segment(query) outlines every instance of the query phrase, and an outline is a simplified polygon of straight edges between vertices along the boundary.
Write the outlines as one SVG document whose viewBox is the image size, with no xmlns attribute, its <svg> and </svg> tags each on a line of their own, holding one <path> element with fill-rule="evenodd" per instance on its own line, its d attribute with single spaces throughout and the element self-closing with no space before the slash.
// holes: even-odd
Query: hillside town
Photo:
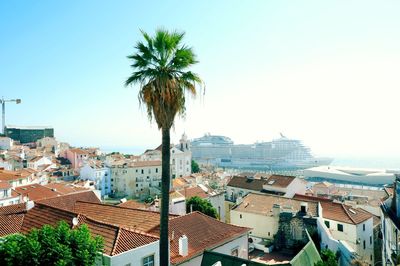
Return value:
<svg viewBox="0 0 400 266">
<path fill-rule="evenodd" d="M 170 146 L 170 169 L 169 236 L 171 265 L 313 265 L 321 261 L 321 251 L 328 249 L 335 253 L 340 265 L 396 265 L 400 263 L 400 175 L 395 175 L 394 182 L 376 189 L 350 187 L 331 182 L 311 182 L 300 175 L 287 175 L 263 172 L 240 172 L 202 164 L 196 169 L 197 163 L 192 159 L 191 140 L 183 133 L 178 142 Z M 97 260 L 96 265 L 159 265 L 159 254 L 162 157 L 161 147 L 150 147 L 141 154 L 105 153 L 94 147 L 74 147 L 57 139 L 51 127 L 5 127 L 5 133 L 0 139 L 0 239 L 18 233 L 25 234 L 46 225 L 55 225 L 64 220 L 72 229 L 86 223 L 92 234 L 102 237 L 104 244 L 103 255 Z M 215 211 L 214 216 L 197 208 L 193 200 L 198 198 L 209 203 Z"/>
</svg>

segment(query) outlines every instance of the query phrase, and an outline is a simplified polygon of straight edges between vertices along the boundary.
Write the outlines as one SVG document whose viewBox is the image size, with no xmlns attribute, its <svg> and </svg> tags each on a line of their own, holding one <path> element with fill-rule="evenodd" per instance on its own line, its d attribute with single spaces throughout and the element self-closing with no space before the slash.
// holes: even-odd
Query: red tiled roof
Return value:
<svg viewBox="0 0 400 266">
<path fill-rule="evenodd" d="M 263 188 L 263 186 L 266 182 L 266 180 L 248 178 L 244 176 L 234 176 L 229 182 L 227 185 L 228 186 L 241 188 L 256 191 L 261 191 Z"/>
<path fill-rule="evenodd" d="M 78 216 L 77 214 L 68 211 L 37 203 L 35 203 L 35 206 L 26 213 L 24 217 L 23 222 L 21 229 L 21 233 L 26 233 L 30 232 L 34 228 L 40 228 L 44 225 L 49 225 L 56 226 L 58 222 L 64 220 L 72 227 L 72 219 Z"/>
<path fill-rule="evenodd" d="M 31 174 L 25 171 L 19 170 L 21 171 L 12 171 L 6 170 L 2 169 L 4 170 L 0 170 L 0 180 L 8 182 L 9 181 L 22 179 L 27 177 Z"/>
<path fill-rule="evenodd" d="M 203 188 L 202 190 L 199 186 L 195 186 L 197 187 L 186 188 L 182 190 L 179 191 L 180 193 L 184 195 L 186 199 L 190 199 L 192 197 L 197 196 L 204 199 L 209 197 L 208 196 L 204 191 Z"/>
<path fill-rule="evenodd" d="M 296 199 L 307 200 L 316 202 L 320 202 L 322 209 L 322 216 L 325 218 L 350 224 L 358 224 L 363 222 L 374 216 L 367 211 L 360 208 L 354 208 L 350 206 L 341 203 L 335 202 L 329 199 L 317 197 L 295 194 L 294 198 Z"/>
<path fill-rule="evenodd" d="M 134 200 L 128 200 L 128 201 L 118 204 L 117 206 L 128 208 L 135 209 L 147 209 L 147 208 L 146 204 L 138 202 Z"/>
<path fill-rule="evenodd" d="M 28 196 L 30 200 L 36 201 L 39 200 L 56 197 L 60 195 L 61 195 L 61 193 L 54 191 L 53 191 L 49 188 L 46 187 L 39 184 L 31 184 L 29 185 L 23 186 L 15 188 L 15 191 L 23 195 L 23 197 Z"/>
<path fill-rule="evenodd" d="M 20 213 L 20 214 L 0 215 L 0 237 L 5 236 L 11 234 L 17 233 L 20 231 L 24 217 L 24 214 Z"/>
<path fill-rule="evenodd" d="M 26 213 L 21 226 L 20 232 L 27 233 L 36 228 L 40 228 L 44 225 L 50 225 L 55 226 L 62 220 L 67 222 L 71 227 L 75 227 L 72 223 L 73 218 L 77 218 L 78 222 L 77 227 L 83 224 L 87 225 L 91 233 L 95 236 L 101 236 L 103 239 L 104 249 L 104 253 L 112 256 L 129 250 L 158 240 L 158 236 L 153 236 L 149 234 L 137 231 L 134 231 L 98 221 L 95 220 L 80 214 L 60 209 L 46 205 L 38 204 Z M 15 232 L 15 228 L 12 228 Z"/>
<path fill-rule="evenodd" d="M 136 231 L 128 230 L 124 228 L 120 228 L 119 231 L 118 237 L 114 246 L 114 248 L 111 254 L 111 255 L 115 255 L 135 248 L 152 243 L 159 240 L 160 239 L 156 236 L 151 235 L 146 233 Z"/>
<path fill-rule="evenodd" d="M 160 217 L 158 212 L 136 209 L 127 208 L 123 207 L 104 204 L 98 204 L 78 201 L 75 205 L 75 211 L 98 221 L 104 222 L 110 224 L 121 226 L 132 229 L 141 230 L 139 231 L 147 232 L 159 224 Z"/>
<path fill-rule="evenodd" d="M 265 185 L 276 187 L 286 188 L 296 177 L 292 176 L 274 175 L 272 175 L 266 179 Z"/>
<path fill-rule="evenodd" d="M 205 249 L 210 249 L 223 244 L 231 240 L 239 237 L 248 232 L 250 228 L 241 227 L 224 223 L 199 212 L 193 212 L 186 215 L 170 219 L 169 224 L 169 235 L 171 240 L 170 243 L 170 256 L 172 264 L 180 263 L 187 260 L 202 254 Z M 179 236 L 186 235 L 188 239 L 188 256 L 183 257 L 179 255 Z M 159 235 L 159 225 L 150 231 L 151 234 Z M 174 237 L 172 240 L 172 232 L 174 232 Z"/>
<path fill-rule="evenodd" d="M 74 211 L 76 202 L 78 201 L 96 203 L 101 203 L 100 199 L 99 199 L 93 191 L 81 191 L 83 192 L 78 192 L 74 193 L 51 198 L 38 201 L 38 203 L 44 204 L 47 205 L 66 210 L 70 211 Z"/>
<path fill-rule="evenodd" d="M 21 203 L 19 204 L 14 204 L 6 206 L 4 206 L 0 207 L 0 215 L 2 215 L 17 214 L 22 213 L 26 211 L 26 203 Z"/>
<path fill-rule="evenodd" d="M 144 167 L 157 166 L 161 166 L 161 161 L 159 160 L 155 160 L 151 161 L 136 161 L 132 163 L 132 166 L 135 167 Z"/>
<path fill-rule="evenodd" d="M 70 152 L 78 154 L 88 154 L 90 153 L 86 151 L 81 149 L 75 148 L 71 149 L 69 149 Z"/>
<path fill-rule="evenodd" d="M 12 185 L 7 182 L 0 181 L 0 189 L 3 190 L 8 189 L 12 187 Z"/>
<path fill-rule="evenodd" d="M 90 190 L 88 188 L 73 186 L 72 184 L 68 183 L 50 183 L 46 185 L 43 185 L 48 188 L 52 189 L 60 193 L 61 194 L 68 194 L 80 191 Z"/>
</svg>

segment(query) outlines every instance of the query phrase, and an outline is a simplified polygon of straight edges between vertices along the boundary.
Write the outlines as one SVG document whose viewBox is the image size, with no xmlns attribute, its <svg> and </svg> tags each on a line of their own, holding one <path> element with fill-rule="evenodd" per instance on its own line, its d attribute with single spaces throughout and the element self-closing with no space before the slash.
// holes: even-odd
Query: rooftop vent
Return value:
<svg viewBox="0 0 400 266">
<path fill-rule="evenodd" d="M 356 211 L 350 208 L 349 210 L 352 214 L 356 214 Z"/>
<path fill-rule="evenodd" d="M 183 256 L 187 256 L 188 254 L 188 239 L 186 235 L 182 235 L 179 239 L 179 255 Z"/>
<path fill-rule="evenodd" d="M 270 185 L 274 184 L 275 182 L 275 180 L 271 180 L 270 182 L 269 180 L 267 184 Z"/>
</svg>

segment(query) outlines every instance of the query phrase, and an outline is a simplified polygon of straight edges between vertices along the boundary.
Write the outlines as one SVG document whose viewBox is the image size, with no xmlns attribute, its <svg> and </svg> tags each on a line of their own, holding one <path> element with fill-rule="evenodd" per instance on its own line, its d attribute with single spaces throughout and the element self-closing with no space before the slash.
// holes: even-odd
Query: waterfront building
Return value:
<svg viewBox="0 0 400 266">
<path fill-rule="evenodd" d="M 5 129 L 5 133 L 6 137 L 9 137 L 16 141 L 20 142 L 21 144 L 30 143 L 35 143 L 36 141 L 45 137 L 54 137 L 54 129 L 50 127 L 32 126 L 6 126 Z"/>
</svg>

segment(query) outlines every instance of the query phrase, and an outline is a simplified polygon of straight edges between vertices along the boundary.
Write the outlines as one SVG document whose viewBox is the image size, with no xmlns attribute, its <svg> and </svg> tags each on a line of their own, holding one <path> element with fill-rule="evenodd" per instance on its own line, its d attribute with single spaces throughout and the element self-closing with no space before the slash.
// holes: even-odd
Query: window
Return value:
<svg viewBox="0 0 400 266">
<path fill-rule="evenodd" d="M 22 184 L 22 179 L 19 179 L 19 184 Z"/>
<path fill-rule="evenodd" d="M 365 224 L 363 224 L 363 231 L 365 231 Z"/>
<path fill-rule="evenodd" d="M 158 168 L 155 169 L 156 173 L 158 173 Z"/>
<path fill-rule="evenodd" d="M 150 255 L 150 256 L 143 258 L 142 263 L 143 261 L 143 266 L 154 266 L 154 255 Z"/>
<path fill-rule="evenodd" d="M 3 190 L 3 195 L 4 197 L 8 197 L 8 190 Z"/>
<path fill-rule="evenodd" d="M 144 174 L 144 169 L 141 169 L 141 174 Z"/>
<path fill-rule="evenodd" d="M 370 245 L 372 245 L 372 236 L 370 236 Z"/>
<path fill-rule="evenodd" d="M 341 232 L 343 232 L 343 225 L 341 224 L 337 224 L 337 230 Z"/>
<path fill-rule="evenodd" d="M 138 184 L 136 184 L 136 187 L 138 187 Z"/>
<path fill-rule="evenodd" d="M 330 229 L 330 225 L 329 221 L 324 221 L 324 222 L 328 229 L 329 227 Z"/>
<path fill-rule="evenodd" d="M 372 253 L 370 256 L 370 260 L 372 261 L 373 260 Z"/>
<path fill-rule="evenodd" d="M 242 219 L 242 214 L 240 214 L 240 219 Z"/>
<path fill-rule="evenodd" d="M 239 257 L 238 256 L 238 247 L 237 247 L 231 250 L 231 256 Z"/>
<path fill-rule="evenodd" d="M 363 249 L 366 249 L 366 242 L 367 241 L 363 240 Z"/>
</svg>

